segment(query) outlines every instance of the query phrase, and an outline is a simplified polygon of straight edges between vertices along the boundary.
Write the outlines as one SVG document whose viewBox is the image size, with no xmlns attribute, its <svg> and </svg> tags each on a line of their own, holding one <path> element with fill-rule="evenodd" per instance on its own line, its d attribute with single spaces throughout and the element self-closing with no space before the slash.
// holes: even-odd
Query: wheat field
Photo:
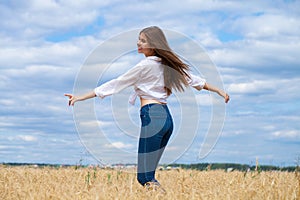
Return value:
<svg viewBox="0 0 300 200">
<path fill-rule="evenodd" d="M 228 172 L 221 170 L 202 171 L 181 169 L 164 171 L 157 171 L 157 177 L 166 191 L 166 193 L 162 193 L 158 191 L 148 191 L 137 183 L 135 173 L 117 170 L 94 168 L 80 168 L 76 169 L 72 167 L 59 168 L 49 167 L 38 168 L 21 166 L 17 167 L 0 166 L 0 200 L 32 199 L 37 200 L 59 199 L 64 200 L 81 200 L 124 199 L 128 200 L 153 199 L 160 199 L 175 200 L 180 199 L 199 200 L 203 199 L 214 200 L 239 200 L 237 199 L 246 200 L 250 199 L 265 200 L 296 200 L 300 199 L 300 176 L 294 172 L 281 172 L 277 171 L 263 172 L 242 172 L 238 171 Z"/>
</svg>

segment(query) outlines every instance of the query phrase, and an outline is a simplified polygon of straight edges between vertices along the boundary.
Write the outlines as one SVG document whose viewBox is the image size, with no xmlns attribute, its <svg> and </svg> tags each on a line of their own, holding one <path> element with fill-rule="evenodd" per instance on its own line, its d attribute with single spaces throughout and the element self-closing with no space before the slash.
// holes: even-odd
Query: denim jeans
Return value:
<svg viewBox="0 0 300 200">
<path fill-rule="evenodd" d="M 155 178 L 155 171 L 158 165 L 159 161 L 173 131 L 173 122 L 172 117 L 167 106 L 162 104 L 149 104 L 142 107 L 140 111 L 141 125 L 141 129 L 139 141 L 138 154 L 138 161 L 137 176 L 138 182 L 142 185 L 150 181 L 157 182 Z"/>
</svg>

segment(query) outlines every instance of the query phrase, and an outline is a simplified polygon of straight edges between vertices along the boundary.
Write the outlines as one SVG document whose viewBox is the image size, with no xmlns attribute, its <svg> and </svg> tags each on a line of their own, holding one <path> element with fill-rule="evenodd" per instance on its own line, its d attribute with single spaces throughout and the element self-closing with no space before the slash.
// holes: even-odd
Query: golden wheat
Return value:
<svg viewBox="0 0 300 200">
<path fill-rule="evenodd" d="M 128 199 L 132 200 L 139 199 L 193 199 L 197 200 L 206 199 L 216 200 L 220 199 L 224 200 L 237 199 L 248 200 L 249 199 L 295 200 L 300 199 L 299 194 L 299 178 L 293 172 L 280 172 L 276 171 L 268 172 L 238 172 L 240 171 L 227 172 L 219 170 L 209 171 L 183 170 L 157 171 L 157 178 L 168 193 L 164 194 L 156 191 L 147 191 L 137 183 L 135 173 L 131 173 L 123 171 L 97 168 L 82 168 L 76 169 L 72 167 L 64 168 L 55 168 L 47 167 L 43 168 L 23 167 L 12 167 L 0 166 L 0 199 L 4 200 L 19 199 L 34 199 L 38 200 L 43 199 L 83 200 L 108 199 Z"/>
</svg>

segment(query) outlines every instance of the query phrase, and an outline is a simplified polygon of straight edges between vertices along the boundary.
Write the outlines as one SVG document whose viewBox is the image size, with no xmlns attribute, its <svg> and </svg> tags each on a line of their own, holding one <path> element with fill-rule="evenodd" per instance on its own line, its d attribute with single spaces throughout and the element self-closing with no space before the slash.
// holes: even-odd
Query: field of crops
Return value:
<svg viewBox="0 0 300 200">
<path fill-rule="evenodd" d="M 137 200 L 144 199 L 191 199 L 201 200 L 199 199 L 224 200 L 229 199 L 236 200 L 240 199 L 245 200 L 249 199 L 266 200 L 295 200 L 300 199 L 300 177 L 294 172 L 280 172 L 276 171 L 268 172 L 238 172 L 240 171 L 227 172 L 220 170 L 203 171 L 176 169 L 178 170 L 158 171 L 156 176 L 166 191 L 166 194 L 159 191 L 148 191 L 137 183 L 135 173 L 132 173 L 118 170 L 94 168 L 82 168 L 76 169 L 73 167 L 61 168 L 43 167 L 45 168 L 23 167 L 14 167 L 0 166 L 0 200 L 31 199 L 41 200 L 46 199 L 68 199 L 72 200 L 81 199 L 124 199 Z"/>
</svg>

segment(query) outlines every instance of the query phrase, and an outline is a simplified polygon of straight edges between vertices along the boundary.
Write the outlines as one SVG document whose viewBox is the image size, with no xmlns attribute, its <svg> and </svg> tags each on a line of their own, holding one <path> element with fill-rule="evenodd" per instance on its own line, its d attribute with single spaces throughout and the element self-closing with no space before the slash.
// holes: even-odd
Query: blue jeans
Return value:
<svg viewBox="0 0 300 200">
<path fill-rule="evenodd" d="M 155 178 L 155 171 L 158 165 L 159 161 L 173 131 L 173 121 L 167 105 L 157 104 L 149 104 L 142 107 L 140 111 L 141 124 L 141 129 L 139 141 L 138 154 L 138 159 L 137 176 L 138 182 L 142 185 L 149 181 L 158 182 Z"/>
</svg>

